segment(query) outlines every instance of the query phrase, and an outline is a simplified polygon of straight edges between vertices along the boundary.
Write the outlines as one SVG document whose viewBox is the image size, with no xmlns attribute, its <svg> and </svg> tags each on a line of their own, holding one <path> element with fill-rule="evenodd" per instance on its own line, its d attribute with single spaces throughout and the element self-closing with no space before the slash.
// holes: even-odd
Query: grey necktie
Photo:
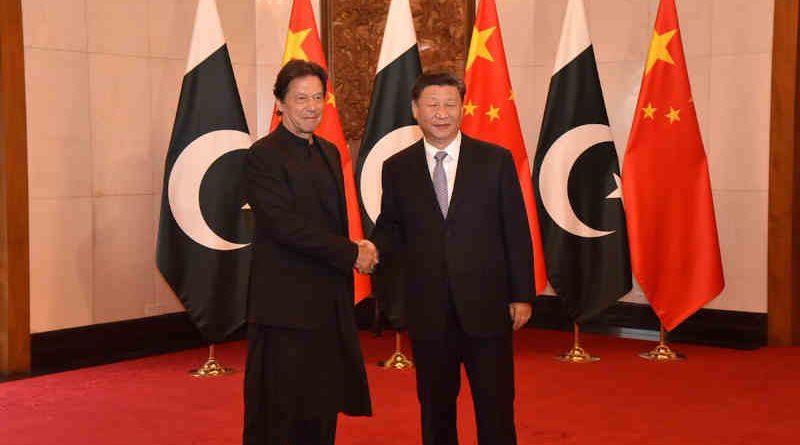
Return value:
<svg viewBox="0 0 800 445">
<path fill-rule="evenodd" d="M 433 183 L 436 196 L 438 202 L 443 216 L 446 217 L 448 212 L 449 203 L 448 196 L 448 187 L 446 175 L 443 166 L 443 161 L 448 154 L 444 151 L 438 151 L 434 157 L 436 162 L 433 171 Z"/>
</svg>

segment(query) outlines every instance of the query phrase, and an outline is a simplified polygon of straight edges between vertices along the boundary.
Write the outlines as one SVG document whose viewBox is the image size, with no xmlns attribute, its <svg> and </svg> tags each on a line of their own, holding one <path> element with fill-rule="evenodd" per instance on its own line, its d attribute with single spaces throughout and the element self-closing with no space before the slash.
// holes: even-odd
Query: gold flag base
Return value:
<svg viewBox="0 0 800 445">
<path fill-rule="evenodd" d="M 643 352 L 638 355 L 645 359 L 655 361 L 676 361 L 685 360 L 685 356 L 679 353 L 673 351 L 665 344 L 660 344 L 652 350 L 648 352 Z"/>
<path fill-rule="evenodd" d="M 234 372 L 234 368 L 227 368 L 221 365 L 214 357 L 214 345 L 209 345 L 209 357 L 202 367 L 188 371 L 194 377 L 215 377 L 232 373 Z"/>
<path fill-rule="evenodd" d="M 391 355 L 389 359 L 378 363 L 378 366 L 389 369 L 406 370 L 412 369 L 414 366 L 413 362 L 400 352 L 396 351 Z"/>
<path fill-rule="evenodd" d="M 579 335 L 580 331 L 577 323 L 573 323 L 574 333 L 574 343 L 572 348 L 566 353 L 558 355 L 556 358 L 560 361 L 572 363 L 587 363 L 599 361 L 600 357 L 593 356 L 580 346 L 579 341 Z"/>
<path fill-rule="evenodd" d="M 579 346 L 575 346 L 566 353 L 557 356 L 557 359 L 564 362 L 578 363 L 582 363 L 599 361 L 601 358 L 592 355 Z"/>
<path fill-rule="evenodd" d="M 386 369 L 407 370 L 414 368 L 414 363 L 403 354 L 401 350 L 401 334 L 398 332 L 395 333 L 395 351 L 387 360 L 378 362 L 378 366 Z"/>
<path fill-rule="evenodd" d="M 685 356 L 672 350 L 666 343 L 666 332 L 662 324 L 660 328 L 660 338 L 659 343 L 655 348 L 648 352 L 639 353 L 639 356 L 645 359 L 653 361 L 678 361 L 685 360 Z"/>
</svg>

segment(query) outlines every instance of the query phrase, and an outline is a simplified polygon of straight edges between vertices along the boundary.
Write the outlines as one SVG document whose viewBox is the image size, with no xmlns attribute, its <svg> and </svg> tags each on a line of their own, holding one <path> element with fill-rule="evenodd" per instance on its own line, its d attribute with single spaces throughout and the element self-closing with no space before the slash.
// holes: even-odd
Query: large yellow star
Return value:
<svg viewBox="0 0 800 445">
<path fill-rule="evenodd" d="M 680 120 L 679 113 L 680 113 L 680 109 L 676 110 L 671 107 L 670 108 L 670 112 L 664 116 L 669 119 L 670 124 Z"/>
<path fill-rule="evenodd" d="M 472 103 L 471 99 L 464 104 L 464 114 L 467 115 L 474 116 L 474 112 L 477 107 L 478 109 L 478 106 Z"/>
<path fill-rule="evenodd" d="M 310 32 L 312 28 L 307 28 L 293 33 L 290 29 L 287 35 L 286 47 L 281 65 L 283 65 L 287 62 L 293 59 L 308 60 L 308 57 L 302 47 L 303 43 Z"/>
<path fill-rule="evenodd" d="M 668 45 L 675 34 L 678 31 L 674 29 L 663 34 L 658 34 L 658 32 L 654 31 L 649 50 L 647 60 L 645 74 L 648 74 L 657 61 L 661 60 L 670 64 L 675 64 L 667 48 Z"/>
<path fill-rule="evenodd" d="M 493 56 L 486 46 L 486 43 L 496 28 L 495 26 L 479 31 L 476 26 L 473 30 L 468 55 L 466 70 L 469 70 L 477 57 L 480 57 L 488 60 L 492 63 L 494 61 Z"/>
<path fill-rule="evenodd" d="M 499 113 L 500 109 L 491 105 L 490 104 L 490 109 L 484 114 L 489 117 L 490 121 L 491 122 L 496 119 L 500 119 Z"/>
<path fill-rule="evenodd" d="M 641 109 L 644 113 L 644 118 L 654 119 L 654 114 L 657 109 L 658 108 L 653 107 L 651 103 L 647 103 L 649 104 L 644 108 Z"/>
</svg>

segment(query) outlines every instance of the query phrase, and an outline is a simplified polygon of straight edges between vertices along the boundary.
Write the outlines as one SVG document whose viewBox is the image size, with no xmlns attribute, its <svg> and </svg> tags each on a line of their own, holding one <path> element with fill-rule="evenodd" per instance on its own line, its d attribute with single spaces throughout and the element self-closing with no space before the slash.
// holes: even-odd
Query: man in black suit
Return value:
<svg viewBox="0 0 800 445">
<path fill-rule="evenodd" d="M 246 196 L 255 216 L 254 252 L 248 299 L 248 352 L 244 388 L 245 412 L 243 443 L 249 445 L 329 445 L 334 443 L 337 414 L 370 415 L 371 407 L 364 366 L 356 331 L 353 309 L 353 267 L 368 273 L 378 260 L 374 247 L 369 241 L 352 242 L 347 237 L 347 220 L 340 158 L 335 145 L 313 134 L 322 119 L 327 77 L 323 68 L 313 63 L 295 60 L 287 63 L 278 74 L 273 90 L 282 123 L 271 133 L 253 144 L 248 155 L 246 170 Z"/>
<path fill-rule="evenodd" d="M 421 408 L 423 445 L 457 445 L 456 401 L 460 386 L 460 364 L 464 364 L 472 392 L 480 445 L 515 445 L 512 332 L 525 324 L 531 316 L 531 300 L 535 295 L 532 270 L 532 253 L 528 223 L 518 179 L 511 153 L 504 148 L 471 138 L 460 132 L 465 87 L 462 81 L 447 73 L 425 73 L 417 79 L 412 91 L 412 109 L 424 136 L 422 140 L 391 157 L 383 163 L 381 212 L 371 237 L 384 259 L 389 255 L 402 262 L 405 271 L 405 314 L 416 366 L 417 390 Z"/>
</svg>

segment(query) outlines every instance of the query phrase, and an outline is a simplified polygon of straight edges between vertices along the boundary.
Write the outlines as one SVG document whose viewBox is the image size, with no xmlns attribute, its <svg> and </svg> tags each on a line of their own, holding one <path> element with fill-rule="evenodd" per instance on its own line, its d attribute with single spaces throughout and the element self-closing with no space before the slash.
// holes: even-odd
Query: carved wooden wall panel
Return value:
<svg viewBox="0 0 800 445">
<path fill-rule="evenodd" d="M 337 99 L 345 134 L 353 150 L 353 158 L 358 157 L 355 151 L 363 135 L 375 71 L 390 0 L 322 0 L 323 32 L 328 51 Z M 462 76 L 467 46 L 467 31 L 471 28 L 474 15 L 474 3 L 470 0 L 411 0 L 412 9 L 423 70 L 448 69 Z"/>
</svg>

